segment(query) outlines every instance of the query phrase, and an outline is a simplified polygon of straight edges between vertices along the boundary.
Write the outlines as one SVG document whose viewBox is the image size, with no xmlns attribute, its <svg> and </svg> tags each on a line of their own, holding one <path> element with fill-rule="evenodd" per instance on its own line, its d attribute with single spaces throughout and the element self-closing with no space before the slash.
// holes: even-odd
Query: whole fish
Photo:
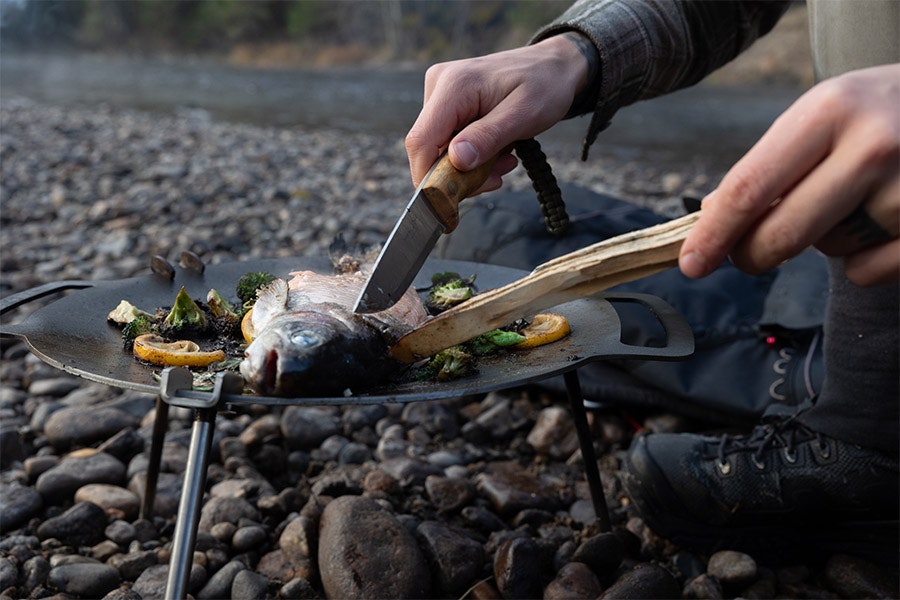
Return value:
<svg viewBox="0 0 900 600">
<path fill-rule="evenodd" d="M 401 337 L 425 321 L 428 313 L 413 287 L 390 309 L 372 314 L 353 314 L 353 306 L 367 279 L 367 271 L 345 260 L 343 270 L 331 276 L 308 271 L 293 272 L 291 281 L 279 279 L 259 290 L 251 317 L 254 338 L 246 350 L 239 369 L 247 384 L 260 394 L 270 396 L 331 396 L 357 392 L 387 380 L 402 367 L 388 355 L 388 348 Z"/>
</svg>

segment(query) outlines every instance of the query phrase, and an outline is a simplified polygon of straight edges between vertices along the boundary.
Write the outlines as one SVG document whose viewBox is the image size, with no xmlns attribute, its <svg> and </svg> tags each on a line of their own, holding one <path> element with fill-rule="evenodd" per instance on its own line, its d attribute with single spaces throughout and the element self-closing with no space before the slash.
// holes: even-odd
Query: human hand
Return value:
<svg viewBox="0 0 900 600">
<path fill-rule="evenodd" d="M 814 244 L 828 254 L 845 256 L 845 271 L 850 281 L 863 286 L 896 281 L 900 273 L 900 139 L 900 63 L 855 71 L 819 83 L 787 109 L 749 152 L 725 175 L 718 188 L 705 198 L 700 217 L 682 246 L 679 264 L 685 275 L 696 278 L 710 274 L 727 255 L 742 270 L 756 274 L 774 267 Z M 892 239 L 860 251 L 851 243 L 842 246 L 838 237 L 839 223 L 861 207 Z"/>
<path fill-rule="evenodd" d="M 457 170 L 468 171 L 499 155 L 491 174 L 475 194 L 499 188 L 504 175 L 516 167 L 517 160 L 510 152 L 511 145 L 518 140 L 531 138 L 550 128 L 567 114 L 577 93 L 587 82 L 588 64 L 576 43 L 566 35 L 558 35 L 529 46 L 475 58 L 437 64 L 429 68 L 426 74 L 423 109 L 405 139 L 413 182 L 417 186 L 445 149 Z"/>
</svg>

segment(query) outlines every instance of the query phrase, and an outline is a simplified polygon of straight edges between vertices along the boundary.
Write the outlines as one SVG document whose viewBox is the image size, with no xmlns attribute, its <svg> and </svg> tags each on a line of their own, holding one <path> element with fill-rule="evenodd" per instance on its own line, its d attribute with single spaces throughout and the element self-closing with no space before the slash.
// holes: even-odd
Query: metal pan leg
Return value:
<svg viewBox="0 0 900 600">
<path fill-rule="evenodd" d="M 140 511 L 141 518 L 148 519 L 152 518 L 154 511 L 155 496 L 158 483 L 162 452 L 166 430 L 168 425 L 168 404 L 158 395 L 156 400 L 154 421 L 151 440 L 151 445 L 143 495 Z"/>
<path fill-rule="evenodd" d="M 608 532 L 612 529 L 607 505 L 605 499 L 596 454 L 594 450 L 593 440 L 587 420 L 583 397 L 577 370 L 572 370 L 564 373 L 564 379 L 570 403 L 578 437 L 588 485 L 597 522 L 601 532 Z"/>
</svg>

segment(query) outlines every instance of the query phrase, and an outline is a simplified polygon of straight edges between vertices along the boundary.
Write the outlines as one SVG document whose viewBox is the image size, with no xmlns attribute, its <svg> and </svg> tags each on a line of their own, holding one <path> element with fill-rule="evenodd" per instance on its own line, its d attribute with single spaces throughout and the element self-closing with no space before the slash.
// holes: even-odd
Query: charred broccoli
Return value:
<svg viewBox="0 0 900 600">
<path fill-rule="evenodd" d="M 252 272 L 244 275 L 240 278 L 237 284 L 236 291 L 238 297 L 244 305 L 255 301 L 257 291 L 261 286 L 269 284 L 277 278 L 273 275 L 266 272 Z"/>
<path fill-rule="evenodd" d="M 175 299 L 173 306 L 161 325 L 160 330 L 163 336 L 182 336 L 193 333 L 205 333 L 208 328 L 209 323 L 205 313 L 190 297 L 183 286 Z"/>
<path fill-rule="evenodd" d="M 146 334 L 157 333 L 157 325 L 149 314 L 145 314 L 135 317 L 123 327 L 122 332 L 123 344 L 126 350 L 130 350 L 132 348 L 135 338 L 141 335 Z"/>
<path fill-rule="evenodd" d="M 464 279 L 458 273 L 446 272 L 432 275 L 432 284 L 426 300 L 426 305 L 432 312 L 437 313 L 441 312 L 472 297 L 474 293 L 474 276 Z"/>
<path fill-rule="evenodd" d="M 434 380 L 443 381 L 462 377 L 475 371 L 475 361 L 472 355 L 467 352 L 460 346 L 454 346 L 436 353 L 419 371 L 419 378 L 423 380 Z"/>
<path fill-rule="evenodd" d="M 480 335 L 462 344 L 462 347 L 469 353 L 475 356 L 480 356 L 492 353 L 502 348 L 517 344 L 525 340 L 525 336 L 519 333 L 502 329 L 496 329 Z"/>
</svg>

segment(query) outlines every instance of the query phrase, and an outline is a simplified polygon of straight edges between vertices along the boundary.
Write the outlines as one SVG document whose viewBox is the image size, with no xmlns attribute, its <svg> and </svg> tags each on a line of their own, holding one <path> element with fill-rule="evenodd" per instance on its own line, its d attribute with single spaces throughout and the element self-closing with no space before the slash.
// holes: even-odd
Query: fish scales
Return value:
<svg viewBox="0 0 900 600">
<path fill-rule="evenodd" d="M 395 305 L 384 311 L 368 314 L 355 314 L 352 309 L 367 280 L 367 271 L 362 269 L 330 275 L 307 271 L 292 272 L 290 281 L 279 279 L 260 290 L 251 316 L 254 339 L 247 348 L 240 369 L 247 384 L 261 395 L 294 397 L 342 395 L 347 390 L 356 392 L 386 381 L 403 366 L 388 356 L 388 348 L 401 337 L 424 322 L 428 316 L 423 303 L 412 287 Z"/>
</svg>

